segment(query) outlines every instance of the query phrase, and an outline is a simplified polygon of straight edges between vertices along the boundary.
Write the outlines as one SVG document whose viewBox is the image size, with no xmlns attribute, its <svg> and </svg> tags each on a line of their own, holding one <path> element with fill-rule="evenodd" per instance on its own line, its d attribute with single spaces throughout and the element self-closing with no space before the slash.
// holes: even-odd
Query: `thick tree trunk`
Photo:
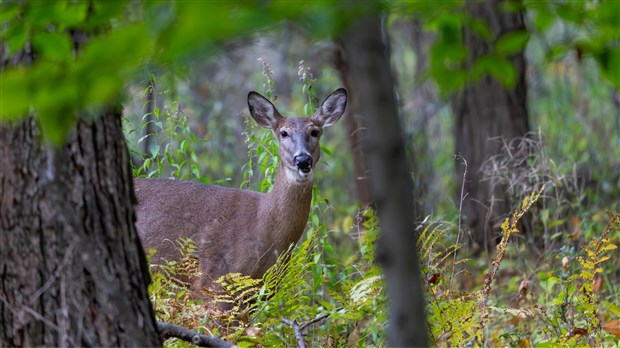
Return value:
<svg viewBox="0 0 620 348">
<path fill-rule="evenodd" d="M 509 212 L 509 208 L 503 190 L 497 188 L 493 189 L 488 182 L 481 182 L 482 174 L 481 169 L 484 162 L 499 152 L 501 144 L 497 137 L 508 142 L 517 137 L 524 137 L 530 131 L 526 102 L 525 59 L 522 52 L 511 57 L 511 61 L 514 65 L 518 76 L 515 87 L 509 90 L 505 88 L 496 80 L 488 76 L 475 83 L 470 83 L 452 98 L 452 105 L 455 121 L 456 153 L 460 155 L 467 161 L 468 173 L 464 185 L 464 192 L 468 195 L 463 202 L 463 213 L 466 223 L 472 230 L 474 242 L 481 248 L 494 246 L 494 232 L 499 232 L 496 225 L 499 217 Z M 524 28 L 523 14 L 519 12 L 509 12 L 501 11 L 501 1 L 491 1 L 475 2 L 465 2 L 468 14 L 487 23 L 494 39 L 507 32 Z M 468 65 L 481 56 L 492 52 L 494 46 L 467 28 L 464 32 L 465 45 L 469 50 Z M 460 158 L 456 166 L 459 185 L 459 195 L 463 177 L 463 169 Z"/>
<path fill-rule="evenodd" d="M 152 308 L 147 293 L 148 271 L 144 255 L 134 226 L 133 187 L 128 153 L 121 129 L 120 110 L 109 110 L 94 121 L 80 120 L 64 146 L 56 149 L 41 145 L 41 134 L 32 117 L 18 125 L 0 127 L 0 346 L 154 346 L 161 345 Z"/>
<path fill-rule="evenodd" d="M 371 197 L 378 211 L 381 230 L 377 248 L 377 255 L 385 274 L 390 305 L 389 327 L 388 332 L 390 346 L 427 346 L 425 307 L 423 296 L 416 249 L 416 236 L 414 230 L 414 218 L 413 186 L 401 131 L 387 44 L 380 18 L 375 15 L 369 17 L 357 19 L 349 29 L 344 40 L 345 54 L 349 65 L 351 85 L 356 87 L 356 103 L 363 131 L 361 137 L 364 155 L 369 174 L 368 178 Z"/>
</svg>

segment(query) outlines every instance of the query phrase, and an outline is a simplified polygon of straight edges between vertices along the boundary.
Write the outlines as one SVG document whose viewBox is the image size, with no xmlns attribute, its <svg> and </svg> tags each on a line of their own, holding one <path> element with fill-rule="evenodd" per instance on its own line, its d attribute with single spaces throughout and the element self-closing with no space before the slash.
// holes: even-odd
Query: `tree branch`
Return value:
<svg viewBox="0 0 620 348">
<path fill-rule="evenodd" d="M 216 336 L 201 334 L 175 324 L 164 322 L 157 322 L 158 330 L 162 339 L 165 340 L 172 337 L 175 337 L 193 344 L 200 347 L 238 347 L 231 343 L 227 342 Z"/>
<path fill-rule="evenodd" d="M 314 318 L 301 325 L 295 320 L 292 321 L 288 319 L 284 318 L 281 319 L 282 322 L 292 327 L 294 331 L 298 344 L 298 348 L 305 348 L 305 342 L 304 338 L 303 331 L 311 325 L 324 319 L 328 317 L 329 313 L 324 314 L 319 314 Z"/>
</svg>

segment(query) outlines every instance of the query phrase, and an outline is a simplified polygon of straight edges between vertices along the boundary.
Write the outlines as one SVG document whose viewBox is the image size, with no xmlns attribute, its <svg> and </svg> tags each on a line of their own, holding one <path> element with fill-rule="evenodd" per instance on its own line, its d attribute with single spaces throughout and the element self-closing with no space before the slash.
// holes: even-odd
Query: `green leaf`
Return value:
<svg viewBox="0 0 620 348">
<path fill-rule="evenodd" d="M 541 281 L 545 281 L 548 280 L 550 275 L 547 273 L 543 272 L 539 272 L 538 271 L 537 276 Z"/>
<path fill-rule="evenodd" d="M 608 311 L 617 316 L 620 316 L 620 306 L 617 305 L 613 303 L 606 301 L 604 301 L 602 302 L 604 306 Z"/>
<path fill-rule="evenodd" d="M 193 175 L 198 178 L 199 176 L 200 178 L 200 174 L 198 166 L 195 164 L 191 164 L 190 168 Z"/>
<path fill-rule="evenodd" d="M 19 68 L 19 69 L 9 70 L 2 72 L 2 78 L 0 78 L 0 121 L 6 121 L 15 120 L 25 116 L 29 109 L 31 104 L 29 79 L 27 77 L 27 70 Z"/>
<path fill-rule="evenodd" d="M 490 67 L 490 75 L 497 79 L 505 88 L 511 88 L 515 85 L 517 77 L 516 69 L 512 63 L 506 59 L 498 58 Z"/>
<path fill-rule="evenodd" d="M 620 48 L 609 48 L 603 50 L 599 53 L 595 54 L 595 58 L 599 64 L 603 76 L 617 88 L 620 88 Z"/>
<path fill-rule="evenodd" d="M 8 30 L 6 34 L 6 39 L 8 47 L 8 54 L 13 54 L 21 50 L 24 46 L 27 40 L 29 32 L 29 25 L 13 24 Z"/>
<path fill-rule="evenodd" d="M 511 62 L 504 58 L 491 55 L 487 55 L 479 58 L 475 61 L 472 70 L 473 79 L 478 79 L 486 74 L 490 75 L 500 82 L 505 88 L 511 88 L 516 82 L 517 75 L 515 67 Z"/>
<path fill-rule="evenodd" d="M 540 8 L 533 11 L 533 23 L 535 27 L 538 31 L 542 32 L 548 29 L 552 25 L 554 20 L 554 16 L 546 9 Z"/>
<path fill-rule="evenodd" d="M 58 33 L 42 32 L 33 34 L 33 44 L 35 51 L 42 59 L 46 60 L 59 62 L 68 61 L 71 59 L 71 52 L 72 48 L 70 39 L 66 35 Z"/>
<path fill-rule="evenodd" d="M 492 37 L 492 33 L 488 26 L 487 22 L 478 19 L 472 18 L 469 21 L 468 25 L 472 32 L 476 33 L 477 34 L 487 41 L 490 41 Z"/>
<path fill-rule="evenodd" d="M 2 24 L 6 21 L 8 21 L 14 19 L 20 12 L 20 8 L 18 3 L 16 2 L 12 3 L 8 3 L 8 4 L 5 2 L 1 4 L 0 17 L 0 24 Z"/>
<path fill-rule="evenodd" d="M 150 150 L 152 156 L 155 157 L 159 154 L 160 146 L 159 144 L 155 144 L 157 145 L 153 145 Z"/>
<path fill-rule="evenodd" d="M 50 105 L 51 107 L 37 114 L 37 119 L 40 123 L 43 134 L 46 139 L 49 140 L 52 145 L 59 146 L 63 144 L 66 137 L 73 125 L 75 120 L 75 113 L 71 110 L 62 108 L 62 105 L 58 105 L 59 107 L 55 108 L 54 105 Z"/>
<path fill-rule="evenodd" d="M 331 311 L 333 309 L 334 305 L 326 301 L 322 300 L 318 299 L 320 300 L 317 300 L 319 304 L 323 306 L 327 311 Z"/>
<path fill-rule="evenodd" d="M 86 17 L 88 6 L 88 2 L 79 1 L 75 2 L 63 1 L 58 1 L 54 2 L 40 2 L 35 5 L 26 7 L 25 16 L 29 23 L 31 23 L 37 27 L 44 28 L 51 24 L 58 24 L 62 27 L 70 26 L 74 26 L 82 22 Z"/>
<path fill-rule="evenodd" d="M 515 54 L 523 51 L 528 41 L 529 41 L 530 35 L 526 30 L 515 30 L 507 33 L 501 36 L 497 41 L 495 45 L 495 51 L 498 55 L 502 56 L 506 56 Z"/>
</svg>

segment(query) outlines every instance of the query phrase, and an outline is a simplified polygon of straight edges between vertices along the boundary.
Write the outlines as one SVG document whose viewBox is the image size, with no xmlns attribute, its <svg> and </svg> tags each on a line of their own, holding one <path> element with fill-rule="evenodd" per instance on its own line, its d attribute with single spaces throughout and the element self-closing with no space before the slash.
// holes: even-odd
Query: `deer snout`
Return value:
<svg viewBox="0 0 620 348">
<path fill-rule="evenodd" d="M 313 161 L 312 157 L 306 154 L 299 154 L 301 155 L 296 155 L 293 159 L 294 164 L 298 169 L 304 173 L 308 173 L 312 169 Z"/>
</svg>

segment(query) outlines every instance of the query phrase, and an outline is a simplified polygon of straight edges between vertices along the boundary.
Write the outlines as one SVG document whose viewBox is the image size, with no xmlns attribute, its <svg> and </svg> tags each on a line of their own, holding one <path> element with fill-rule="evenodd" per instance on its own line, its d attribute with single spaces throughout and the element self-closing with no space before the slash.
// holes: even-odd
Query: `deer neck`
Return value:
<svg viewBox="0 0 620 348">
<path fill-rule="evenodd" d="M 303 183 L 293 182 L 287 177 L 284 166 L 280 165 L 274 186 L 270 192 L 265 195 L 261 207 L 260 212 L 262 216 L 267 217 L 266 221 L 265 232 L 270 236 L 266 239 L 280 252 L 287 248 L 290 244 L 298 241 L 304 231 L 308 218 L 312 196 L 312 180 Z"/>
</svg>

